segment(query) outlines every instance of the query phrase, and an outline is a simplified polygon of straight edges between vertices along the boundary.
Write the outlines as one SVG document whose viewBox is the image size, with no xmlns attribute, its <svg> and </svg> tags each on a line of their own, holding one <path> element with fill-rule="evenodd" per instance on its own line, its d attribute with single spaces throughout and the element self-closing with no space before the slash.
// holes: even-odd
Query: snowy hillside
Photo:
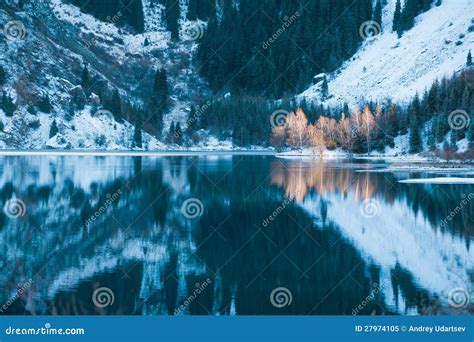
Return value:
<svg viewBox="0 0 474 342">
<path fill-rule="evenodd" d="M 127 108 L 124 114 L 125 122 L 117 122 L 109 115 L 96 115 L 102 106 L 95 94 L 88 98 L 84 109 L 75 111 L 72 119 L 68 117 L 69 105 L 77 94 L 82 95 L 86 90 L 81 87 L 81 69 L 87 64 L 95 84 L 106 83 L 110 89 L 118 89 L 123 99 L 135 105 L 140 105 L 147 100 L 147 90 L 152 87 L 155 70 L 166 67 L 170 82 L 170 112 L 164 119 L 164 129 L 168 129 L 171 120 L 183 122 L 188 114 L 191 100 L 206 94 L 205 84 L 193 69 L 192 58 L 197 44 L 191 41 L 171 42 L 170 35 L 162 23 L 163 7 L 158 5 L 151 6 L 149 1 L 144 1 L 145 33 L 137 34 L 117 27 L 114 23 L 122 14 L 118 14 L 107 22 L 101 21 L 60 0 L 43 3 L 27 2 L 21 10 L 15 3 L 0 3 L 0 21 L 20 30 L 18 36 L 0 35 L 0 44 L 4 46 L 0 59 L 0 63 L 7 75 L 6 83 L 0 87 L 0 92 L 11 98 L 16 107 L 14 115 L 10 116 L 0 108 L 0 119 L 4 127 L 0 131 L 0 148 L 18 148 L 22 149 L 57 148 L 133 149 L 134 126 L 127 121 Z M 143 149 L 167 149 L 166 145 L 144 131 Z M 49 98 L 50 111 L 43 111 L 38 104 L 44 98 Z M 58 133 L 50 138 L 49 133 L 53 119 L 57 123 Z"/>
<path fill-rule="evenodd" d="M 139 148 L 153 150 L 189 148 L 193 149 L 227 149 L 235 147 L 230 139 L 233 129 L 197 127 L 184 143 L 170 140 L 170 130 L 177 123 L 184 129 L 192 107 L 214 97 L 198 63 L 197 56 L 208 22 L 200 20 L 187 21 L 188 1 L 179 0 L 179 32 L 174 40 L 167 25 L 165 4 L 151 0 L 142 0 L 143 12 L 143 31 L 135 31 L 117 24 L 125 14 L 121 13 L 100 20 L 66 1 L 56 0 L 38 2 L 24 0 L 21 8 L 17 1 L 0 2 L 0 21 L 3 26 L 0 36 L 0 66 L 6 73 L 5 81 L 0 86 L 0 95 L 6 99 L 7 105 L 0 101 L 0 148 L 29 149 L 61 148 L 68 149 L 105 149 L 126 150 Z M 403 101 L 423 91 L 438 78 L 451 75 L 465 65 L 467 51 L 474 48 L 473 14 L 474 0 L 446 0 L 417 17 L 415 25 L 400 38 L 392 30 L 392 20 L 396 0 L 388 0 L 383 9 L 382 33 L 364 41 L 360 49 L 335 72 L 328 77 L 328 98 L 322 102 L 326 105 L 339 105 L 344 102 L 354 105 L 365 99 L 381 100 L 387 98 Z M 156 103 L 152 102 L 155 74 L 162 69 L 166 71 L 169 92 L 166 96 L 166 110 L 155 109 Z M 120 120 L 99 111 L 107 107 L 104 99 L 111 98 L 114 91 L 121 97 L 122 111 Z M 149 110 L 143 119 L 142 147 L 136 147 L 135 138 L 136 108 Z M 321 81 L 298 96 L 315 102 L 321 102 Z M 81 74 L 86 66 L 89 70 L 92 85 L 87 89 L 81 85 Z M 243 146 L 268 145 L 266 132 L 260 139 Z M 216 1 L 217 22 L 222 19 L 223 6 L 221 1 Z M 406 153 L 408 147 L 406 143 L 391 150 L 392 154 Z M 152 123 L 150 111 L 160 111 L 161 117 Z M 83 106 L 73 109 L 70 104 L 84 97 Z M 58 128 L 50 133 L 54 121 Z M 8 114 L 5 106 L 14 107 Z M 239 126 L 255 126 L 254 122 Z M 237 117 L 232 109 L 226 111 Z"/>
<path fill-rule="evenodd" d="M 434 6 L 428 11 L 416 17 L 415 27 L 404 33 L 402 37 L 398 38 L 397 33 L 392 31 L 393 16 L 396 0 L 389 0 L 383 11 L 382 27 L 382 33 L 366 40 L 358 52 L 338 70 L 329 76 L 328 82 L 330 98 L 324 104 L 331 105 L 338 105 L 347 101 L 351 106 L 364 100 L 382 100 L 389 98 L 396 100 L 404 100 L 414 96 L 416 92 L 421 93 L 437 79 L 451 75 L 465 65 L 467 52 L 474 47 L 474 32 L 467 29 L 472 25 L 474 0 L 443 0 L 440 6 Z M 320 84 L 315 84 L 300 95 L 306 99 L 321 101 Z M 373 27 L 377 33 L 379 28 Z"/>
</svg>

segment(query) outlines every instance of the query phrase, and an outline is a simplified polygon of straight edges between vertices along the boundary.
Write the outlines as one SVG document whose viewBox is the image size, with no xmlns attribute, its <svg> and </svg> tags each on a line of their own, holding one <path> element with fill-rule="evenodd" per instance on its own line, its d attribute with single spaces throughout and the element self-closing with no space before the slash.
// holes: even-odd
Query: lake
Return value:
<svg viewBox="0 0 474 342">
<path fill-rule="evenodd" d="M 0 313 L 4 315 L 98 315 L 102 314 L 143 315 L 383 315 L 472 314 L 474 280 L 474 186 L 450 184 L 402 184 L 398 180 L 444 175 L 406 170 L 392 171 L 385 162 L 354 160 L 325 161 L 277 158 L 269 155 L 192 155 L 188 156 L 6 156 L 0 157 L 0 243 Z"/>
</svg>

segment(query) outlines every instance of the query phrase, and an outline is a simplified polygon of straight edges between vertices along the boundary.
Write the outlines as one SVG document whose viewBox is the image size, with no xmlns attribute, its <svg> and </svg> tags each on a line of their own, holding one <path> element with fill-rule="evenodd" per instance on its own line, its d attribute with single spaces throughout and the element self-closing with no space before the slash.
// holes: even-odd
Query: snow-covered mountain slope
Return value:
<svg viewBox="0 0 474 342">
<path fill-rule="evenodd" d="M 89 98 L 83 110 L 76 110 L 73 120 L 68 116 L 70 104 L 75 91 L 82 92 L 80 85 L 82 68 L 87 64 L 94 83 L 105 83 L 110 90 L 118 89 L 123 100 L 135 105 L 141 105 L 146 101 L 153 86 L 155 71 L 160 68 L 165 68 L 168 74 L 170 93 L 170 109 L 164 120 L 164 129 L 168 129 L 171 121 L 184 121 L 188 115 L 191 99 L 196 100 L 207 94 L 206 83 L 199 77 L 192 60 L 198 42 L 184 40 L 179 42 L 172 41 L 163 21 L 163 6 L 158 4 L 151 5 L 151 1 L 144 1 L 145 33 L 137 34 L 118 27 L 114 24 L 119 18 L 112 17 L 107 22 L 99 21 L 91 15 L 81 12 L 78 7 L 58 0 L 53 0 L 46 2 L 28 2 L 20 9 L 14 2 L 0 3 L 0 21 L 4 25 L 14 23 L 19 30 L 19 37 L 10 37 L 1 31 L 0 40 L 3 49 L 0 55 L 0 65 L 4 67 L 7 75 L 6 84 L 0 86 L 0 94 L 4 92 L 11 98 L 16 106 L 15 114 L 10 117 L 0 108 L 0 119 L 4 126 L 0 131 L 0 148 L 18 148 L 23 149 L 52 148 L 132 149 L 134 128 L 127 120 L 129 108 L 124 111 L 125 123 L 115 122 L 112 117 L 94 115 L 101 104 Z M 149 134 L 143 133 L 144 149 L 166 149 L 166 145 Z M 37 103 L 46 96 L 50 99 L 51 112 L 42 112 Z M 58 134 L 50 139 L 49 132 L 52 120 L 56 120 L 59 130 Z M 29 108 L 36 107 L 33 114 Z"/>
<path fill-rule="evenodd" d="M 415 26 L 398 38 L 397 33 L 392 31 L 393 16 L 396 0 L 389 0 L 383 11 L 382 28 L 382 33 L 366 40 L 357 53 L 339 69 L 329 76 L 328 82 L 330 98 L 324 103 L 328 105 L 338 105 L 343 102 L 355 105 L 364 99 L 381 100 L 388 98 L 396 100 L 404 100 L 414 96 L 416 92 L 422 92 L 437 79 L 451 75 L 465 65 L 468 51 L 474 48 L 474 32 L 469 32 L 469 28 L 472 24 L 474 0 L 443 0 L 440 6 L 435 6 L 415 19 Z M 320 84 L 315 84 L 300 95 L 306 99 L 320 101 Z"/>
</svg>

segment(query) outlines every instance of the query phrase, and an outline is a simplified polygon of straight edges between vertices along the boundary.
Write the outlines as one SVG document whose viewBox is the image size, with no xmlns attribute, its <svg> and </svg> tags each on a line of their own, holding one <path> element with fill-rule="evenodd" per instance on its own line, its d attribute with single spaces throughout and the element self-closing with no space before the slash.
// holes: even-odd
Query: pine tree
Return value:
<svg viewBox="0 0 474 342">
<path fill-rule="evenodd" d="M 143 143 L 142 138 L 142 118 L 141 113 L 140 111 L 137 115 L 137 118 L 135 123 L 134 132 L 134 147 L 141 148 L 142 148 Z"/>
<path fill-rule="evenodd" d="M 321 91 L 321 95 L 323 100 L 327 99 L 328 97 L 328 86 L 327 77 L 325 76 L 322 84 Z"/>
<path fill-rule="evenodd" d="M 7 77 L 6 71 L 5 70 L 3 66 L 0 66 L 0 86 L 2 86 L 6 83 Z"/>
<path fill-rule="evenodd" d="M 197 19 L 197 15 L 198 3 L 197 5 L 198 0 L 189 0 L 187 16 L 187 19 L 193 21 Z"/>
<path fill-rule="evenodd" d="M 166 0 L 165 10 L 167 27 L 171 34 L 172 39 L 176 40 L 179 39 L 179 26 L 178 19 L 179 21 L 180 11 L 179 0 Z"/>
<path fill-rule="evenodd" d="M 400 32 L 400 28 L 401 10 L 401 4 L 400 0 L 397 0 L 394 14 L 393 21 L 392 30 L 398 33 L 399 36 L 401 36 Z"/>
<path fill-rule="evenodd" d="M 381 0 L 377 0 L 376 5 L 374 11 L 374 18 L 373 20 L 380 25 L 381 28 L 382 26 L 382 5 Z"/>
<path fill-rule="evenodd" d="M 409 143 L 410 145 L 410 153 L 417 153 L 421 151 L 422 149 L 422 143 L 420 129 L 418 119 L 414 113 L 411 114 L 411 115 Z"/>
<path fill-rule="evenodd" d="M 13 102 L 12 98 L 5 93 L 7 92 L 3 92 L 2 96 L 2 100 L 0 104 L 1 105 L 0 108 L 4 111 L 6 116 L 10 117 L 13 116 L 14 113 L 16 109 L 16 105 Z"/>
<path fill-rule="evenodd" d="M 181 145 L 183 143 L 182 134 L 183 134 L 180 123 L 178 121 L 175 128 L 174 137 L 174 139 L 176 144 Z"/>
<path fill-rule="evenodd" d="M 56 120 L 54 119 L 51 124 L 49 134 L 49 138 L 51 138 L 55 136 L 58 132 L 59 131 L 58 128 Z"/>
<path fill-rule="evenodd" d="M 87 65 L 84 65 L 82 72 L 81 80 L 81 84 L 85 92 L 88 92 L 89 90 L 90 84 L 91 86 L 90 80 L 89 69 L 88 71 Z"/>
<path fill-rule="evenodd" d="M 122 122 L 122 104 L 120 95 L 118 90 L 116 88 L 112 96 L 111 101 L 110 99 L 109 109 L 112 113 L 114 117 L 117 122 Z"/>
<path fill-rule="evenodd" d="M 176 130 L 174 121 L 172 121 L 170 126 L 169 129 L 167 138 L 168 142 L 174 144 L 175 142 L 175 136 Z"/>
<path fill-rule="evenodd" d="M 39 110 L 45 113 L 50 113 L 52 109 L 52 104 L 51 106 L 50 100 L 48 94 L 46 94 L 42 96 L 38 104 L 38 106 Z"/>
<path fill-rule="evenodd" d="M 466 64 L 468 67 L 472 66 L 472 58 L 471 51 L 470 49 L 467 56 L 467 60 Z"/>
</svg>

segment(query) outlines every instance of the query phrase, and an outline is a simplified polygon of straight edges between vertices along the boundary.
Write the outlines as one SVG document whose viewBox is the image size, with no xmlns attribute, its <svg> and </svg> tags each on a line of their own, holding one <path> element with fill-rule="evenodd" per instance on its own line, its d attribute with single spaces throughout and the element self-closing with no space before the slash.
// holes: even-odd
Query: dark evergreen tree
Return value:
<svg viewBox="0 0 474 342">
<path fill-rule="evenodd" d="M 168 30 L 171 32 L 171 37 L 176 40 L 179 39 L 179 25 L 178 21 L 180 16 L 180 11 L 179 0 L 166 0 L 165 9 L 166 21 Z"/>
<path fill-rule="evenodd" d="M 400 0 L 397 0 L 396 3 L 394 15 L 393 20 L 392 30 L 398 32 L 399 28 L 401 12 L 401 4 Z"/>
<path fill-rule="evenodd" d="M 382 26 L 382 5 L 381 0 L 377 0 L 374 11 L 374 18 L 373 20 L 380 25 L 381 28 Z"/>
<path fill-rule="evenodd" d="M 6 83 L 7 77 L 6 71 L 5 70 L 3 66 L 0 66 L 0 86 L 2 86 Z"/>
<path fill-rule="evenodd" d="M 114 117 L 117 122 L 122 122 L 122 103 L 119 91 L 116 88 L 113 93 L 112 97 L 108 106 L 108 108 L 112 113 Z"/>
<path fill-rule="evenodd" d="M 422 141 L 419 123 L 418 124 L 418 119 L 415 114 L 411 114 L 410 119 L 411 117 L 410 128 L 410 135 L 409 139 L 410 147 L 410 153 L 417 153 L 421 151 L 423 147 L 422 145 Z"/>
<path fill-rule="evenodd" d="M 322 84 L 321 91 L 321 95 L 323 100 L 327 99 L 328 97 L 328 86 L 327 77 L 325 76 Z"/>
<path fill-rule="evenodd" d="M 193 21 L 197 19 L 198 0 L 189 0 L 187 16 L 187 19 Z"/>
<path fill-rule="evenodd" d="M 1 108 L 5 113 L 5 115 L 9 117 L 13 116 L 14 113 L 16 109 L 16 105 L 13 102 L 12 98 L 4 92 L 3 91 L 1 104 Z"/>
<path fill-rule="evenodd" d="M 134 147 L 141 148 L 142 148 L 143 144 L 142 135 L 142 116 L 141 112 L 140 112 L 136 114 L 136 118 L 134 130 Z"/>
<path fill-rule="evenodd" d="M 84 65 L 82 72 L 81 79 L 81 85 L 86 93 L 89 92 L 89 89 L 91 85 L 89 71 L 87 67 L 87 65 Z"/>
<path fill-rule="evenodd" d="M 167 137 L 167 141 L 172 144 L 176 143 L 175 142 L 176 128 L 174 121 L 172 121 L 170 126 L 169 129 Z"/>
<path fill-rule="evenodd" d="M 175 127 L 174 140 L 174 141 L 176 144 L 181 145 L 183 142 L 183 134 L 180 123 L 178 121 Z"/>
<path fill-rule="evenodd" d="M 58 132 L 59 131 L 58 128 L 56 120 L 54 119 L 51 124 L 49 134 L 49 138 L 51 138 L 55 136 Z"/>
<path fill-rule="evenodd" d="M 48 94 L 46 94 L 42 96 L 38 104 L 38 106 L 39 110 L 45 113 L 50 113 L 52 109 L 52 104 L 51 106 L 50 100 Z"/>
</svg>

